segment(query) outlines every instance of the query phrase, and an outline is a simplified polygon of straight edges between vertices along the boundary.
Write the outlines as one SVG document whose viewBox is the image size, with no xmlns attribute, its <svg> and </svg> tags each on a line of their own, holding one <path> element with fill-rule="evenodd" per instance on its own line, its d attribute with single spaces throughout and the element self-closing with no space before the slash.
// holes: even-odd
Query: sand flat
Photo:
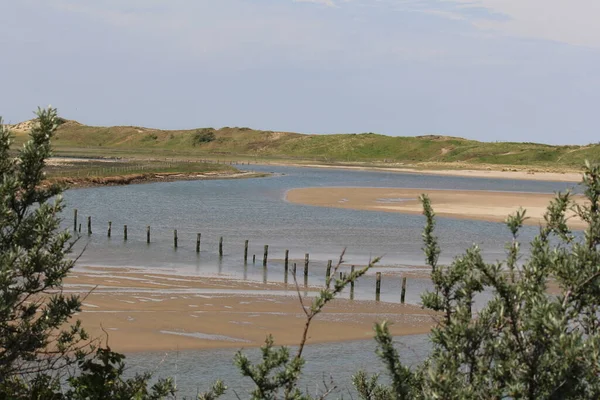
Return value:
<svg viewBox="0 0 600 400">
<path fill-rule="evenodd" d="M 146 270 L 98 268 L 87 267 L 74 270 L 66 281 L 68 292 L 85 295 L 84 305 L 76 317 L 80 319 L 92 337 L 104 338 L 114 350 L 124 352 L 181 350 L 186 349 L 255 347 L 263 344 L 267 335 L 272 333 L 278 345 L 294 345 L 299 343 L 305 319 L 294 285 L 272 284 L 216 278 L 188 277 L 163 273 L 150 273 Z M 315 319 L 307 342 L 316 343 L 365 339 L 373 338 L 373 323 L 386 319 L 392 323 L 391 331 L 394 335 L 427 333 L 434 324 L 434 314 L 417 306 L 342 299 L 333 302 Z M 304 303 L 308 305 L 317 288 L 300 288 Z M 232 294 L 228 290 L 244 291 Z"/>
<path fill-rule="evenodd" d="M 493 165 L 485 169 L 463 168 L 464 164 L 459 168 L 445 168 L 439 163 L 433 165 L 426 163 L 420 168 L 407 166 L 403 167 L 368 165 L 346 165 L 340 164 L 336 165 L 322 164 L 273 162 L 266 165 L 279 165 L 299 167 L 356 170 L 388 172 L 429 175 L 501 179 L 528 180 L 564 182 L 581 182 L 582 178 L 582 173 L 573 171 L 536 171 L 528 170 L 523 167 L 519 170 L 495 169 L 503 166 Z M 457 164 L 448 164 L 455 167 Z"/>
<path fill-rule="evenodd" d="M 527 209 L 527 224 L 537 225 L 543 222 L 543 216 L 550 201 L 554 198 L 554 194 L 478 191 L 465 191 L 391 188 L 353 188 L 334 187 L 330 188 L 305 188 L 293 189 L 287 192 L 286 199 L 292 203 L 316 206 L 378 211 L 395 212 L 411 214 L 422 214 L 422 205 L 418 199 L 421 194 L 428 194 L 437 215 L 447 217 L 498 222 L 505 221 L 507 215 L 515 212 L 520 208 Z M 581 228 L 585 226 L 581 220 L 571 215 L 568 224 L 573 228 Z M 582 201 L 581 196 L 576 196 L 577 201 Z"/>
</svg>

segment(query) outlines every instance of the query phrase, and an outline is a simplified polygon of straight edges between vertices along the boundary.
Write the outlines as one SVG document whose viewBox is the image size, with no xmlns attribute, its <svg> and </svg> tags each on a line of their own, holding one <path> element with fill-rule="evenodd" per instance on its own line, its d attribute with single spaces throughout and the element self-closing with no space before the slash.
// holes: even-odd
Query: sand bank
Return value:
<svg viewBox="0 0 600 400">
<path fill-rule="evenodd" d="M 411 214 L 422 214 L 422 206 L 418 198 L 421 194 L 425 193 L 429 195 L 434 209 L 437 215 L 447 217 L 498 222 L 504 221 L 508 215 L 515 212 L 521 207 L 527 210 L 528 224 L 539 225 L 543 220 L 543 216 L 550 201 L 555 197 L 551 194 L 479 191 L 462 191 L 415 189 L 373 188 L 339 188 L 308 188 L 294 189 L 287 192 L 287 200 L 293 203 L 317 206 L 404 213 Z M 585 226 L 578 218 L 574 217 L 569 220 L 570 227 L 581 228 Z"/>
<path fill-rule="evenodd" d="M 518 170 L 514 169 L 510 169 L 496 170 L 491 168 L 487 169 L 451 169 L 438 165 L 420 168 L 402 167 L 383 167 L 367 165 L 337 165 L 315 164 L 285 163 L 269 163 L 269 165 L 279 165 L 301 167 L 336 169 L 363 170 L 374 171 L 404 173 L 429 175 L 446 176 L 501 179 L 530 180 L 546 181 L 569 182 L 580 182 L 582 178 L 582 173 L 570 171 L 536 171 L 529 169 Z"/>
<path fill-rule="evenodd" d="M 77 315 L 93 337 L 104 337 L 107 331 L 111 348 L 124 352 L 149 351 L 168 351 L 178 349 L 224 348 L 254 347 L 262 345 L 267 334 L 273 334 L 277 344 L 298 345 L 305 320 L 294 286 L 214 278 L 190 277 L 150 273 L 146 270 L 102 268 L 84 268 L 73 271 L 66 281 L 65 291 L 84 294 L 95 288 L 85 299 L 82 312 Z M 308 343 L 330 342 L 373 338 L 373 323 L 384 319 L 393 323 L 391 330 L 394 335 L 422 333 L 428 332 L 434 323 L 432 314 L 416 306 L 362 301 L 336 300 L 315 320 L 309 335 Z M 301 289 L 307 305 L 317 288 Z"/>
</svg>

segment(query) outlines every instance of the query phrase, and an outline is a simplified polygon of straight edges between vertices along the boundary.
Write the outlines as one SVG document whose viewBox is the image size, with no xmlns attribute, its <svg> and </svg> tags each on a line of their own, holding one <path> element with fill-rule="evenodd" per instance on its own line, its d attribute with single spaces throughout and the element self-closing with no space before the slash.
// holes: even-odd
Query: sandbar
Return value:
<svg viewBox="0 0 600 400">
<path fill-rule="evenodd" d="M 488 167 L 484 169 L 477 169 L 472 166 L 465 168 L 465 164 L 446 164 L 453 168 L 449 168 L 440 163 L 431 164 L 425 163 L 417 167 L 407 166 L 396 166 L 358 165 L 299 163 L 271 162 L 266 165 L 278 165 L 313 168 L 336 169 L 359 170 L 428 175 L 499 179 L 526 180 L 565 182 L 581 182 L 582 178 L 582 172 L 570 171 L 555 171 L 545 170 L 541 171 L 525 167 L 521 169 L 511 168 L 503 168 L 499 171 L 499 166 Z"/>
<path fill-rule="evenodd" d="M 256 347 L 262 345 L 268 334 L 272 334 L 277 345 L 295 345 L 299 343 L 305 319 L 295 285 L 279 283 L 266 284 L 254 281 L 242 281 L 225 278 L 183 276 L 151 272 L 142 269 L 85 267 L 73 270 L 65 282 L 65 293 L 78 293 L 84 297 L 82 311 L 76 316 L 93 338 L 99 338 L 114 350 L 124 352 L 168 351 L 191 349 Z M 369 339 L 373 338 L 373 326 L 376 321 L 389 320 L 393 335 L 427 333 L 435 323 L 434 314 L 417 306 L 370 301 L 352 301 L 348 299 L 339 299 L 331 303 L 314 321 L 308 337 L 308 343 L 317 343 Z M 311 287 L 300 290 L 304 303 L 308 305 L 318 288 Z"/>
<path fill-rule="evenodd" d="M 552 194 L 513 192 L 437 190 L 424 189 L 333 187 L 327 188 L 301 188 L 289 190 L 286 195 L 287 202 L 315 206 L 402 213 L 411 214 L 422 214 L 423 209 L 418 197 L 422 194 L 426 194 L 430 197 L 432 205 L 436 214 L 443 217 L 500 222 L 505 221 L 507 216 L 517 211 L 521 208 L 526 209 L 526 224 L 538 225 L 544 222 L 543 216 L 549 203 L 556 196 Z M 585 227 L 584 223 L 570 211 L 568 223 L 571 228 L 578 229 Z M 582 196 L 575 196 L 577 202 L 582 202 Z"/>
</svg>

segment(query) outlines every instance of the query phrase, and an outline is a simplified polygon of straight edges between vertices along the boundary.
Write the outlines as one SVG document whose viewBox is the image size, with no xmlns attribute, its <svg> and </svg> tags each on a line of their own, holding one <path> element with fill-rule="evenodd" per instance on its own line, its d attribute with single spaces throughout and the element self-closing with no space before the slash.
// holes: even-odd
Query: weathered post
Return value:
<svg viewBox="0 0 600 400">
<path fill-rule="evenodd" d="M 79 227 L 78 232 L 81 233 L 81 223 L 79 223 Z"/>
<path fill-rule="evenodd" d="M 402 282 L 401 299 L 401 303 L 404 304 L 405 302 L 406 289 L 407 279 L 406 277 L 403 277 Z"/>
<path fill-rule="evenodd" d="M 244 255 L 244 261 L 245 265 L 247 263 L 248 255 L 249 240 L 245 240 Z"/>
<path fill-rule="evenodd" d="M 284 265 L 284 283 L 287 284 L 288 282 L 288 270 L 287 249 L 286 251 L 286 261 Z"/>
<path fill-rule="evenodd" d="M 175 229 L 174 232 L 174 238 L 173 236 L 174 244 L 174 248 L 177 249 L 178 245 L 178 240 L 177 229 Z"/>
<path fill-rule="evenodd" d="M 74 231 L 77 232 L 77 224 L 78 210 L 76 209 L 74 209 Z"/>
<path fill-rule="evenodd" d="M 287 275 L 289 260 L 289 250 L 286 249 L 285 252 L 284 264 L 284 268 L 286 272 L 286 276 Z"/>
<path fill-rule="evenodd" d="M 264 245 L 263 265 L 264 266 L 268 265 L 267 264 L 268 256 L 268 250 L 269 246 L 268 245 Z"/>
<path fill-rule="evenodd" d="M 112 221 L 109 221 L 108 224 L 108 228 L 107 235 L 109 239 L 111 237 L 112 229 Z"/>
<path fill-rule="evenodd" d="M 381 272 L 377 272 L 376 277 L 376 301 L 380 301 L 381 282 Z"/>
<path fill-rule="evenodd" d="M 328 260 L 326 274 L 326 282 L 327 284 L 330 280 L 332 264 L 332 260 Z"/>
<path fill-rule="evenodd" d="M 305 283 L 307 281 L 308 275 L 309 259 L 309 255 L 307 252 L 305 255 L 304 272 Z"/>
<path fill-rule="evenodd" d="M 124 229 L 123 233 L 124 231 L 123 238 L 124 236 L 124 241 L 127 241 L 127 225 L 124 225 Z"/>
<path fill-rule="evenodd" d="M 292 273 L 293 271 L 293 276 L 296 277 L 297 267 L 296 263 L 293 263 L 293 268 Z"/>
<path fill-rule="evenodd" d="M 253 255 L 253 263 L 254 265 L 256 260 L 256 256 L 254 253 Z"/>
<path fill-rule="evenodd" d="M 353 300 L 354 300 L 354 293 L 355 283 L 354 278 L 350 283 L 350 299 Z M 353 275 L 355 271 L 355 267 L 353 264 L 351 267 L 351 275 Z"/>
<path fill-rule="evenodd" d="M 88 216 L 87 221 L 87 225 L 88 235 L 91 235 L 92 233 L 91 220 L 91 216 Z"/>
<path fill-rule="evenodd" d="M 220 237 L 219 246 L 219 257 L 223 257 L 223 237 Z"/>
<path fill-rule="evenodd" d="M 151 227 L 149 226 L 147 226 L 147 230 L 146 234 L 147 244 L 150 244 L 151 240 Z"/>
<path fill-rule="evenodd" d="M 197 233 L 196 248 L 196 253 L 200 253 L 201 239 L 201 233 Z"/>
</svg>

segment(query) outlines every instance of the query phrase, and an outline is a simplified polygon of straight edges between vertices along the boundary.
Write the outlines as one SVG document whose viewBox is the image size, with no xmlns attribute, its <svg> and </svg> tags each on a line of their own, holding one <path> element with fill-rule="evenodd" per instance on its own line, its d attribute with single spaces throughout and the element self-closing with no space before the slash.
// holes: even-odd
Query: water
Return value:
<svg viewBox="0 0 600 400">
<path fill-rule="evenodd" d="M 290 257 L 301 263 L 305 253 L 310 253 L 311 259 L 323 263 L 329 259 L 336 259 L 343 249 L 347 248 L 346 259 L 348 263 L 365 264 L 371 257 L 382 256 L 384 265 L 423 265 L 421 233 L 424 222 L 423 216 L 380 212 L 313 207 L 287 203 L 284 199 L 287 190 L 300 187 L 354 186 L 474 190 L 553 192 L 575 186 L 567 183 L 448 177 L 393 173 L 265 166 L 250 166 L 252 170 L 275 172 L 275 176 L 268 178 L 236 180 L 190 181 L 70 190 L 65 196 L 69 206 L 65 218 L 65 226 L 72 224 L 72 208 L 77 208 L 84 233 L 79 247 L 88 246 L 81 258 L 81 264 L 117 266 L 141 266 L 151 268 L 172 268 L 193 273 L 239 274 L 243 253 L 244 240 L 250 239 L 250 260 L 255 253 L 259 265 L 265 244 L 269 245 L 270 260 L 282 259 L 286 248 L 290 250 Z M 468 245 L 477 244 L 484 248 L 487 259 L 494 260 L 504 257 L 504 244 L 509 238 L 508 231 L 503 224 L 488 222 L 438 218 L 437 232 L 443 251 L 441 261 L 448 262 Z M 537 227 L 524 227 L 521 238 L 526 243 L 535 235 Z M 85 233 L 85 217 L 92 216 L 94 234 L 89 239 Z M 197 232 L 202 233 L 202 252 L 199 257 L 194 253 Z M 217 253 L 219 236 L 224 236 L 224 258 L 220 260 Z M 173 250 L 173 229 L 178 229 L 179 249 Z M 152 226 L 152 245 L 146 246 L 146 228 Z M 107 239 L 106 233 L 108 220 L 113 222 L 113 238 Z M 128 241 L 124 243 L 122 229 L 128 224 Z"/>
<path fill-rule="evenodd" d="M 229 389 L 223 399 L 236 399 L 236 393 L 242 398 L 247 398 L 253 387 L 251 380 L 243 377 L 233 363 L 235 349 L 219 349 L 215 350 L 189 351 L 183 352 L 131 354 L 127 356 L 128 374 L 147 371 L 149 366 L 154 366 L 155 378 L 164 377 L 177 377 L 178 398 L 195 398 L 197 393 L 208 390 L 214 381 L 218 379 L 224 380 Z M 356 396 L 351 383 L 351 376 L 362 369 L 371 373 L 382 373 L 382 382 L 387 382 L 383 365 L 375 353 L 376 345 L 374 340 L 310 345 L 305 348 L 306 363 L 300 386 L 311 394 L 322 393 L 324 380 L 328 385 L 332 380 L 337 388 L 332 394 L 332 398 L 352 398 L 349 394 Z M 426 335 L 413 335 L 394 338 L 402 362 L 411 367 L 427 356 L 430 348 Z M 260 357 L 258 349 L 243 350 L 255 362 Z M 295 354 L 294 347 L 291 354 Z"/>
<path fill-rule="evenodd" d="M 87 215 L 92 216 L 94 234 L 90 237 L 83 233 L 77 249 L 87 248 L 79 260 L 81 265 L 124 266 L 141 267 L 173 274 L 214 275 L 261 281 L 283 281 L 283 258 L 285 249 L 289 249 L 291 258 L 302 272 L 304 253 L 311 253 L 310 284 L 318 284 L 324 281 L 326 259 L 336 259 L 344 248 L 348 249 L 345 257 L 348 264 L 365 264 L 371 257 L 384 256 L 382 264 L 394 267 L 378 269 L 384 272 L 409 270 L 411 266 L 423 264 L 421 236 L 424 220 L 422 216 L 295 205 L 284 201 L 286 191 L 293 188 L 338 186 L 419 188 L 428 189 L 509 191 L 552 193 L 576 186 L 568 183 L 449 177 L 378 172 L 263 166 L 249 166 L 252 170 L 274 172 L 274 177 L 245 180 L 188 181 L 72 190 L 64 194 L 69 206 L 65 216 L 64 227 L 72 227 L 72 208 L 77 208 L 84 231 Z M 179 354 L 151 353 L 130 354 L 128 358 L 129 373 L 145 371 L 153 364 L 157 376 L 176 376 L 181 397 L 193 398 L 198 391 L 206 390 L 216 378 L 224 378 L 231 389 L 225 398 L 247 397 L 251 383 L 242 378 L 232 362 L 235 350 L 186 351 Z M 374 354 L 375 344 L 373 340 L 308 346 L 303 386 L 313 393 L 331 376 L 338 386 L 337 394 L 351 398 L 350 376 L 362 367 L 373 373 L 381 370 L 381 365 Z M 475 243 L 483 248 L 486 259 L 491 261 L 505 257 L 504 244 L 510 237 L 504 224 L 438 217 L 437 232 L 443 250 L 441 261 L 448 262 L 467 247 Z M 403 360 L 410 365 L 424 358 L 429 348 L 426 335 L 397 338 Z M 382 286 L 382 301 L 399 302 L 400 278 L 384 275 Z M 431 287 L 429 280 L 410 278 L 406 302 L 417 304 L 423 291 Z M 356 286 L 356 299 L 373 299 L 374 275 L 362 277 Z M 257 257 L 257 264 L 242 265 L 245 239 L 250 239 L 250 261 L 254 253 Z M 520 236 L 525 251 L 538 228 L 524 227 Z M 263 270 L 261 260 L 264 244 L 269 244 L 269 267 Z M 199 256 L 194 250 L 197 232 L 202 232 L 202 251 Z M 224 236 L 224 258 L 218 258 L 218 240 Z M 179 249 L 173 250 L 173 228 L 178 230 Z M 113 238 L 106 238 L 107 221 L 113 222 Z M 152 226 L 152 244 L 146 245 L 146 228 Z M 122 226 L 128 224 L 128 242 L 122 240 Z M 256 358 L 258 350 L 248 350 Z"/>
</svg>

